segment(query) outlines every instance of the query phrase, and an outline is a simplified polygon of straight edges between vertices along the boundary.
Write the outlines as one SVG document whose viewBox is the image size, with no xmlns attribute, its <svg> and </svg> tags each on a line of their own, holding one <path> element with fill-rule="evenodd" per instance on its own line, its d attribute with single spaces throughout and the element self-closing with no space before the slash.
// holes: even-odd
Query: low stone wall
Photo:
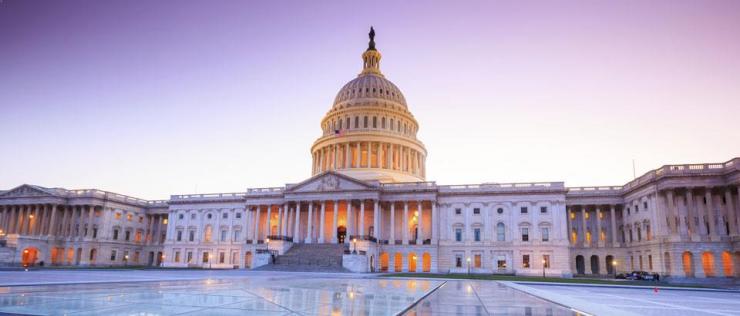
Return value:
<svg viewBox="0 0 740 316">
<path fill-rule="evenodd" d="M 359 273 L 365 273 L 369 272 L 368 258 L 366 255 L 352 254 L 344 254 L 342 257 L 342 266 L 346 269 L 352 272 Z"/>
</svg>

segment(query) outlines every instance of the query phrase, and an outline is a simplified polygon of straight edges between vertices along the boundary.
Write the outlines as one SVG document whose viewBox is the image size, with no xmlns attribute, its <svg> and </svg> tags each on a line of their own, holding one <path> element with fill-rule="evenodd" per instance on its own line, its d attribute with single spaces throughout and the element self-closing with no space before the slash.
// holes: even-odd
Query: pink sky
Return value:
<svg viewBox="0 0 740 316">
<path fill-rule="evenodd" d="M 726 161 L 740 155 L 740 1 L 555 1 L 373 2 L 371 6 L 341 1 L 298 2 L 204 1 L 34 1 L 6 0 L 0 3 L 0 190 L 26 183 L 65 188 L 97 188 L 149 199 L 167 198 L 171 194 L 244 191 L 248 187 L 280 186 L 310 177 L 310 145 L 320 134 L 319 121 L 331 105 L 337 90 L 359 73 L 369 25 L 375 26 L 377 47 L 383 55 L 381 71 L 400 87 L 420 125 L 419 137 L 428 148 L 427 179 L 442 184 L 495 182 L 565 181 L 567 186 L 620 185 L 632 179 L 632 159 L 639 175 L 664 164 Z"/>
</svg>

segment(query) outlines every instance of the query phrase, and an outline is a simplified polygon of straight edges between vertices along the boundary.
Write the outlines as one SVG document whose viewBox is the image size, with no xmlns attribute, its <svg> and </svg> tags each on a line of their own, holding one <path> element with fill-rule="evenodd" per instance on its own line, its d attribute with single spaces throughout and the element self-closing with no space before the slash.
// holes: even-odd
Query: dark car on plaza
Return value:
<svg viewBox="0 0 740 316">
<path fill-rule="evenodd" d="M 652 273 L 644 271 L 632 271 L 632 272 L 625 275 L 624 274 L 624 279 L 631 280 L 638 280 L 655 281 L 659 280 L 659 275 L 656 273 Z M 619 276 L 616 277 L 619 278 Z"/>
</svg>

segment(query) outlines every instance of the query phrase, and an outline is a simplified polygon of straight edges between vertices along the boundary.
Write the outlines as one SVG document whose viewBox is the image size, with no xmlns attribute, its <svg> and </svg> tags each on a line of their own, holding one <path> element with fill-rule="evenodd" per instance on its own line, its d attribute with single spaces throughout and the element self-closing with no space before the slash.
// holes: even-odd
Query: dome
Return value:
<svg viewBox="0 0 740 316">
<path fill-rule="evenodd" d="M 381 75 L 373 74 L 362 74 L 344 85 L 337 94 L 334 103 L 335 107 L 341 103 L 350 102 L 366 98 L 381 99 L 394 102 L 399 104 L 406 108 L 407 106 L 404 96 L 398 87 L 392 82 Z"/>
</svg>

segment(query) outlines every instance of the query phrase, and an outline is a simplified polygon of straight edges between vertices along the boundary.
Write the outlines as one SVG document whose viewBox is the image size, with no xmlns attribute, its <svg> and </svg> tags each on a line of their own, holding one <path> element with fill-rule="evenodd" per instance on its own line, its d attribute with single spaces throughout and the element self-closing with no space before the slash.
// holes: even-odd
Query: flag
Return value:
<svg viewBox="0 0 740 316">
<path fill-rule="evenodd" d="M 335 136 L 340 136 L 344 135 L 344 129 L 335 129 Z"/>
</svg>

